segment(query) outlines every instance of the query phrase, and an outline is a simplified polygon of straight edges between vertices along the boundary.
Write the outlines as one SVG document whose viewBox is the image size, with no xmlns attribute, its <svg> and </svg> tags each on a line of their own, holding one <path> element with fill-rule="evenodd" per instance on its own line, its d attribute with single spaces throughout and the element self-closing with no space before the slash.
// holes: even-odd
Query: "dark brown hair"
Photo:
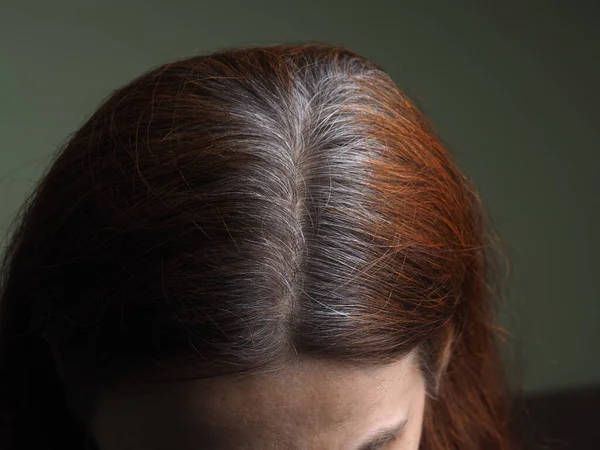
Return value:
<svg viewBox="0 0 600 450">
<path fill-rule="evenodd" d="M 4 259 L 1 297 L 0 366 L 5 449 L 83 448 L 80 426 L 71 411 L 85 412 L 96 388 L 130 377 L 193 366 L 199 378 L 268 370 L 302 355 L 361 364 L 386 364 L 417 350 L 429 391 L 421 449 L 434 450 L 514 449 L 509 430 L 510 392 L 497 346 L 494 302 L 499 299 L 499 241 L 490 226 L 475 188 L 459 169 L 424 117 L 377 64 L 343 47 L 317 42 L 230 49 L 160 65 L 115 91 L 66 143 L 21 211 Z"/>
</svg>

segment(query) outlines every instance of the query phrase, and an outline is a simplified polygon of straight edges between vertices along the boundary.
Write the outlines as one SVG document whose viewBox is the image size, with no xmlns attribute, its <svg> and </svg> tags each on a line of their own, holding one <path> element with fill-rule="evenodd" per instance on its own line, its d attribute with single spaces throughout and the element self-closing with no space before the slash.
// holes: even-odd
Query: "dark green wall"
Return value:
<svg viewBox="0 0 600 450">
<path fill-rule="evenodd" d="M 0 223 L 5 227 L 46 166 L 52 153 L 112 90 L 148 68 L 174 58 L 211 51 L 226 46 L 321 40 L 345 45 L 377 61 L 431 118 L 465 172 L 473 179 L 509 251 L 513 276 L 504 313 L 505 323 L 516 333 L 515 343 L 522 347 L 526 389 L 534 390 L 600 383 L 599 332 L 600 299 L 598 250 L 600 151 L 599 110 L 600 50 L 599 11 L 591 1 L 509 1 L 497 2 L 453 1 L 228 1 L 37 1 L 2 3 L 0 12 Z"/>
</svg>

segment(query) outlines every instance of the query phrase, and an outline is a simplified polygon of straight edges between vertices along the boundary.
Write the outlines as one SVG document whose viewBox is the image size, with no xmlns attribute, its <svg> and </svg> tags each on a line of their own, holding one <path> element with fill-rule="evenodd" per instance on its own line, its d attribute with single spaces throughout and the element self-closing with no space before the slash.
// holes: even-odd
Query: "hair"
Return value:
<svg viewBox="0 0 600 450">
<path fill-rule="evenodd" d="M 378 64 L 346 48 L 322 42 L 229 48 L 209 54 L 184 58 L 155 67 L 113 92 L 66 142 L 19 213 L 3 261 L 0 320 L 0 377 L 3 449 L 84 448 L 85 426 L 82 418 L 99 389 L 126 379 L 192 367 L 196 378 L 258 373 L 286 365 L 293 358 L 311 357 L 362 365 L 386 365 L 415 350 L 428 387 L 421 450 L 487 450 L 516 448 L 510 430 L 511 392 L 499 345 L 495 316 L 500 298 L 500 243 L 473 184 L 463 175 L 425 117 Z"/>
</svg>

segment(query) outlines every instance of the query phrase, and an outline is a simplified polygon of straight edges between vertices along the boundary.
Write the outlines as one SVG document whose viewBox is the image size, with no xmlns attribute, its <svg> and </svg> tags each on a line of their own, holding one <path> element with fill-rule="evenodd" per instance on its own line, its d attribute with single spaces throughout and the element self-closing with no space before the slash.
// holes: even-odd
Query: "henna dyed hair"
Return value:
<svg viewBox="0 0 600 450">
<path fill-rule="evenodd" d="M 499 294 L 499 239 L 490 226 L 476 190 L 459 169 L 425 118 L 378 65 L 346 48 L 320 42 L 227 49 L 167 63 L 147 72 L 115 91 L 66 143 L 19 214 L 3 260 L 0 327 L 0 372 L 4 449 L 84 448 L 81 420 L 99 387 L 152 374 L 181 374 L 190 369 L 197 378 L 269 371 L 303 355 L 364 365 L 385 365 L 417 349 L 428 392 L 421 448 L 425 450 L 516 449 L 509 432 L 510 392 L 498 350 L 494 315 Z"/>
</svg>

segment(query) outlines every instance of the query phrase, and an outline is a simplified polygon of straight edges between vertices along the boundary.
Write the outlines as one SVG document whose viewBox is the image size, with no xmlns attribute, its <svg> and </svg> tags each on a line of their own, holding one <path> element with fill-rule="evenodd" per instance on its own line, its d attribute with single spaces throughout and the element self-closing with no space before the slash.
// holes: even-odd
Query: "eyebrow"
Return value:
<svg viewBox="0 0 600 450">
<path fill-rule="evenodd" d="M 379 429 L 374 432 L 353 450 L 374 450 L 378 444 L 383 443 L 380 442 L 395 437 L 406 425 L 408 419 L 404 419 L 399 422 L 389 427 Z"/>
</svg>

